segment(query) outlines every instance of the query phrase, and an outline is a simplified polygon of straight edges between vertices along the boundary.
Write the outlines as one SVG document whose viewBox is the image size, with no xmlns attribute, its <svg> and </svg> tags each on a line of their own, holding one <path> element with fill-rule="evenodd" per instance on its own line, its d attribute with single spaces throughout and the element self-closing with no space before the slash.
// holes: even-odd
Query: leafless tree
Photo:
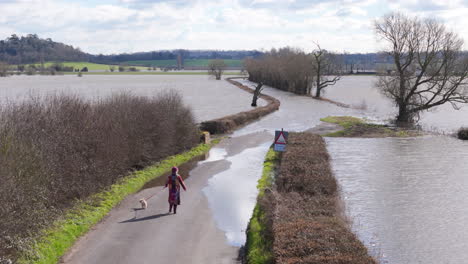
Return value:
<svg viewBox="0 0 468 264">
<path fill-rule="evenodd" d="M 376 21 L 374 25 L 377 36 L 388 45 L 386 53 L 394 58 L 395 68 L 391 73 L 380 76 L 377 86 L 387 96 L 394 101 L 398 108 L 397 122 L 400 124 L 411 123 L 418 117 L 420 112 L 449 102 L 455 109 L 459 109 L 459 104 L 468 102 L 467 94 L 468 60 L 461 52 L 463 41 L 457 34 L 449 30 L 442 24 L 432 19 L 411 18 L 400 13 L 392 13 Z"/>
<path fill-rule="evenodd" d="M 9 68 L 8 64 L 3 62 L 0 62 L 0 77 L 4 77 L 8 76 L 8 72 Z"/>
<path fill-rule="evenodd" d="M 257 105 L 257 101 L 260 94 L 264 87 L 262 82 L 258 82 L 256 87 L 254 91 L 252 102 L 251 106 L 256 107 Z"/>
<path fill-rule="evenodd" d="M 316 44 L 316 49 L 312 52 L 313 64 L 314 85 L 316 93 L 315 97 L 319 98 L 323 89 L 329 86 L 334 85 L 341 79 L 342 69 L 343 64 L 340 56 L 321 48 L 320 45 Z"/>
<path fill-rule="evenodd" d="M 216 60 L 211 60 L 208 65 L 208 73 L 211 75 L 215 76 L 216 80 L 221 80 L 221 76 L 225 69 L 227 65 L 225 64 L 224 60 L 220 59 L 214 59 Z"/>
</svg>

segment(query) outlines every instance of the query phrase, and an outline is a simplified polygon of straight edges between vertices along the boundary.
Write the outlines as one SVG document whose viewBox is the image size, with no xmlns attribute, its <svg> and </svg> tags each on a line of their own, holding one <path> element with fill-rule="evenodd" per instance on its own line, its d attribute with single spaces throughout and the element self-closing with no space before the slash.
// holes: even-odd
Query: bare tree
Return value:
<svg viewBox="0 0 468 264">
<path fill-rule="evenodd" d="M 221 78 L 221 76 L 225 69 L 227 65 L 225 64 L 224 60 L 220 59 L 214 59 L 216 60 L 211 60 L 208 65 L 208 73 L 211 75 L 215 76 L 216 80 L 220 80 Z"/>
<path fill-rule="evenodd" d="M 388 44 L 386 53 L 394 58 L 395 68 L 391 73 L 380 76 L 377 86 L 387 96 L 395 102 L 398 107 L 397 123 L 412 123 L 420 112 L 449 102 L 455 109 L 459 108 L 459 103 L 468 103 L 467 93 L 468 59 L 460 52 L 464 41 L 456 34 L 446 29 L 444 25 L 432 19 L 411 18 L 399 13 L 392 13 L 375 22 L 375 28 L 377 36 Z"/>
<path fill-rule="evenodd" d="M 251 106 L 256 107 L 257 105 L 257 101 L 260 94 L 264 87 L 262 82 L 258 82 L 253 94 L 253 97 Z"/>
<path fill-rule="evenodd" d="M 0 77 L 4 77 L 8 76 L 8 72 L 9 68 L 8 64 L 3 62 L 0 62 Z"/>
<path fill-rule="evenodd" d="M 314 85 L 316 92 L 315 97 L 319 98 L 323 89 L 329 86 L 334 85 L 341 79 L 342 69 L 342 61 L 340 56 L 321 48 L 320 45 L 316 44 L 317 48 L 312 52 L 313 64 Z"/>
</svg>

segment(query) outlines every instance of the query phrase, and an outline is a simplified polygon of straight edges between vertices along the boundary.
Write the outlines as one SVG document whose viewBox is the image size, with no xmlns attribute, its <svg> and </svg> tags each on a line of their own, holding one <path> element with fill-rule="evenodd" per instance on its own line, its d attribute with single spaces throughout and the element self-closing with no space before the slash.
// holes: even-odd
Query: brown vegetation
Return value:
<svg viewBox="0 0 468 264">
<path fill-rule="evenodd" d="M 460 128 L 457 133 L 458 138 L 464 140 L 468 140 L 468 128 Z"/>
<path fill-rule="evenodd" d="M 16 104 L 7 105 L 0 109 L 0 255 L 6 255 L 20 248 L 25 239 L 59 215 L 77 199 L 85 198 L 110 185 L 133 169 L 137 169 L 166 157 L 189 149 L 199 142 L 199 133 L 190 110 L 182 105 L 181 97 L 177 93 L 169 92 L 153 98 L 147 98 L 123 94 L 93 103 L 87 102 L 77 97 L 55 96 L 40 100 L 36 99 Z"/>
<path fill-rule="evenodd" d="M 273 234 L 273 252 L 276 263 L 313 263 L 322 264 L 326 263 L 341 264 L 375 264 L 375 260 L 368 255 L 367 250 L 357 238 L 349 229 L 347 224 L 340 216 L 338 208 L 338 197 L 337 184 L 330 167 L 330 160 L 324 140 L 320 136 L 306 133 L 290 133 L 287 150 L 282 157 L 278 176 L 276 181 L 277 191 L 270 192 L 263 202 L 270 202 L 263 207 L 273 208 L 274 213 L 268 215 L 273 217 L 271 227 Z"/>
<path fill-rule="evenodd" d="M 265 99 L 268 103 L 268 105 L 261 107 L 256 108 L 252 110 L 238 113 L 233 115 L 226 116 L 221 118 L 208 121 L 202 122 L 200 126 L 201 130 L 207 131 L 211 134 L 220 134 L 227 133 L 237 128 L 266 115 L 279 109 L 280 103 L 278 100 L 270 96 L 262 94 L 258 97 Z M 253 94 L 254 90 L 237 82 L 233 80 L 235 78 L 228 78 L 227 81 L 243 90 Z"/>
<path fill-rule="evenodd" d="M 301 50 L 289 48 L 283 48 L 278 50 L 274 49 L 266 53 L 260 59 L 247 59 L 245 62 L 245 66 L 246 70 L 249 74 L 249 80 L 253 82 L 262 83 L 278 89 L 304 95 L 311 93 L 313 82 L 313 58 Z"/>
<path fill-rule="evenodd" d="M 211 60 L 208 65 L 208 74 L 213 76 L 217 79 L 215 80 L 221 80 L 221 76 L 227 66 L 224 60 L 218 59 L 214 59 L 216 60 Z"/>
</svg>

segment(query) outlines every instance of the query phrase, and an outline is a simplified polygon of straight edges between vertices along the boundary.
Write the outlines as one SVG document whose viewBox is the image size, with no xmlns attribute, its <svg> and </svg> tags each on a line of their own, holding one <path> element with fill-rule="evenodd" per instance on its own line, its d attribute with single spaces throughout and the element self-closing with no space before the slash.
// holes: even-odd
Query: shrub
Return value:
<svg viewBox="0 0 468 264">
<path fill-rule="evenodd" d="M 337 184 L 330 168 L 329 158 L 324 141 L 320 136 L 306 133 L 290 133 L 287 150 L 283 153 L 280 165 L 279 175 L 276 180 L 277 190 L 276 199 L 268 199 L 274 202 L 274 215 L 270 216 L 272 222 L 273 244 L 273 252 L 276 263 L 341 264 L 376 264 L 375 260 L 369 256 L 366 248 L 349 229 L 347 223 L 341 218 L 337 203 L 338 198 Z"/>
<path fill-rule="evenodd" d="M 18 249 L 22 240 L 38 229 L 43 227 L 72 204 L 74 200 L 84 198 L 114 183 L 131 169 L 142 167 L 191 148 L 198 143 L 199 134 L 190 109 L 183 106 L 181 96 L 173 92 L 168 92 L 153 98 L 148 98 L 122 94 L 92 103 L 76 97 L 64 96 L 54 96 L 40 100 L 36 98 L 26 102 L 7 105 L 0 109 L 0 189 L 0 255 L 4 255 L 10 247 Z"/>
<path fill-rule="evenodd" d="M 458 138 L 464 140 L 468 140 L 468 128 L 460 128 L 457 133 Z"/>
<path fill-rule="evenodd" d="M 86 66 L 82 68 L 81 71 L 82 72 L 88 72 L 88 68 Z"/>
</svg>

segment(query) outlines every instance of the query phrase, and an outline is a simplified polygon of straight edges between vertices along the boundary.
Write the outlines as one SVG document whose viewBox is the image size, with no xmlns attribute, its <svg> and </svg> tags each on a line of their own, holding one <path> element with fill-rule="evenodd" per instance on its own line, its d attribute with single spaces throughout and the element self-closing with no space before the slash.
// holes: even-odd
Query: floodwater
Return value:
<svg viewBox="0 0 468 264">
<path fill-rule="evenodd" d="M 258 180 L 261 176 L 265 156 L 274 139 L 274 131 L 283 128 L 288 131 L 305 131 L 320 124 L 320 118 L 330 115 L 348 115 L 361 116 L 366 113 L 362 111 L 346 109 L 327 103 L 266 87 L 264 92 L 280 100 L 282 105 L 279 110 L 270 114 L 265 117 L 234 132 L 230 138 L 224 140 L 215 148 L 210 151 L 210 157 L 213 156 L 213 160 L 223 159 L 230 163 L 227 169 L 212 176 L 203 191 L 207 197 L 218 227 L 225 232 L 227 240 L 231 245 L 240 246 L 246 242 L 245 230 L 252 214 L 255 205 L 258 192 L 256 186 Z M 247 81 L 242 81 L 245 85 L 255 86 Z"/>
<path fill-rule="evenodd" d="M 213 119 L 240 112 L 250 110 L 251 95 L 224 81 L 218 81 L 204 75 L 87 75 L 80 77 L 73 75 L 66 75 L 62 76 L 13 76 L 5 78 L 0 78 L 0 103 L 21 101 L 33 96 L 45 96 L 59 94 L 76 95 L 90 100 L 94 100 L 125 92 L 137 95 L 148 96 L 153 96 L 163 91 L 173 89 L 180 92 L 186 104 L 192 108 L 197 122 Z M 259 106 L 265 105 L 266 101 L 259 99 Z"/>
<path fill-rule="evenodd" d="M 332 158 L 332 166 L 339 183 L 347 214 L 351 221 L 353 230 L 369 249 L 370 253 L 382 263 L 423 263 L 427 264 L 446 263 L 467 263 L 468 255 L 468 227 L 465 223 L 468 219 L 468 177 L 468 143 L 449 136 L 433 136 L 402 139 L 394 138 L 374 139 L 326 138 L 328 150 Z M 367 116 L 371 119 L 383 121 L 396 115 L 395 107 L 373 87 L 376 77 L 362 77 L 345 77 L 339 85 L 329 88 L 326 97 L 358 107 L 368 112 Z M 449 134 L 468 124 L 468 112 L 467 107 L 455 111 L 450 105 L 444 105 L 421 115 L 420 125 L 425 130 Z"/>
<path fill-rule="evenodd" d="M 468 256 L 468 228 L 465 224 L 468 219 L 468 210 L 466 206 L 468 202 L 468 183 L 468 143 L 448 136 L 423 136 L 425 137 L 401 139 L 395 138 L 371 139 L 332 138 L 326 139 L 332 162 L 333 169 L 341 188 L 347 214 L 351 221 L 353 230 L 369 249 L 370 253 L 382 263 L 398 264 L 403 263 L 465 263 Z M 374 120 L 384 121 L 395 115 L 395 108 L 386 98 L 372 88 L 374 77 L 345 77 L 339 86 L 331 87 L 326 95 L 336 100 L 353 105 L 356 109 L 345 109 L 326 103 L 269 88 L 264 92 L 281 100 L 281 109 L 233 133 L 231 141 L 239 137 L 250 137 L 259 133 L 270 136 L 270 141 L 266 143 L 258 142 L 257 147 L 248 149 L 238 155 L 229 158 L 233 170 L 229 169 L 214 176 L 207 188 L 224 190 L 215 195 L 208 195 L 218 226 L 225 231 L 230 243 L 238 245 L 245 241 L 244 230 L 255 204 L 256 190 L 232 179 L 242 179 L 242 168 L 249 166 L 249 177 L 260 178 L 261 166 L 250 165 L 263 158 L 266 149 L 273 139 L 273 130 L 283 128 L 289 131 L 303 131 L 320 124 L 319 118 L 331 115 L 350 115 L 364 117 Z M 465 112 L 452 110 L 448 108 L 440 108 L 436 111 L 427 113 L 421 119 L 423 128 L 429 128 L 447 133 L 463 125 Z M 232 206 L 222 206 L 220 200 L 227 202 Z M 236 204 L 237 199 L 243 199 L 242 204 Z M 240 190 L 232 186 L 243 186 Z"/>
<path fill-rule="evenodd" d="M 425 137 L 402 139 L 395 138 L 375 139 L 327 138 L 327 146 L 332 158 L 332 167 L 340 185 L 346 208 L 346 212 L 352 222 L 353 230 L 366 245 L 371 253 L 382 263 L 419 263 L 430 264 L 451 263 L 455 264 L 467 263 L 468 255 L 468 209 L 466 205 L 468 201 L 468 143 L 446 136 L 425 136 Z"/>
<path fill-rule="evenodd" d="M 372 139 L 327 138 L 327 144 L 332 160 L 333 169 L 340 185 L 347 214 L 352 221 L 352 228 L 368 248 L 371 253 L 384 263 L 465 263 L 468 258 L 468 226 L 464 224 L 468 219 L 468 177 L 468 143 L 446 136 L 425 136 L 420 138 L 397 139 L 390 138 Z M 239 246 L 245 243 L 245 230 L 256 202 L 256 183 L 261 175 L 264 156 L 273 140 L 274 130 L 305 131 L 320 124 L 320 118 L 333 115 L 349 115 L 384 121 L 395 116 L 395 109 L 391 102 L 372 87 L 376 77 L 366 76 L 345 77 L 335 86 L 326 88 L 325 97 L 352 105 L 358 109 L 347 109 L 323 102 L 266 87 L 264 92 L 280 100 L 281 106 L 279 110 L 235 132 L 210 151 L 208 159 L 198 162 L 193 171 L 205 173 L 210 164 L 223 163 L 206 183 L 202 193 L 206 196 L 217 226 L 225 233 L 226 239 L 231 245 Z M 105 97 L 115 92 L 130 91 L 135 94 L 150 96 L 159 91 L 172 88 L 181 91 L 186 103 L 192 107 L 198 120 L 206 120 L 250 109 L 251 95 L 223 81 L 217 82 L 205 76 L 85 76 L 81 78 L 74 76 L 17 76 L 0 79 L 0 100 L 19 100 L 31 92 L 43 95 L 51 93 L 72 93 L 88 98 Z M 462 126 L 468 126 L 468 110 L 454 111 L 448 105 L 422 115 L 421 126 L 426 129 L 450 133 Z M 242 81 L 248 85 L 254 85 L 246 81 Z"/>
<path fill-rule="evenodd" d="M 382 95 L 374 85 L 378 77 L 374 76 L 345 76 L 334 86 L 326 87 L 324 97 L 348 104 L 354 107 L 366 110 L 369 119 L 383 121 L 394 118 L 397 114 L 397 110 L 395 106 L 389 99 Z M 448 134 L 455 132 L 461 127 L 468 127 L 468 106 L 458 105 L 462 107 L 460 110 L 455 110 L 450 104 L 446 104 L 432 109 L 421 114 L 419 124 L 424 130 Z"/>
</svg>

